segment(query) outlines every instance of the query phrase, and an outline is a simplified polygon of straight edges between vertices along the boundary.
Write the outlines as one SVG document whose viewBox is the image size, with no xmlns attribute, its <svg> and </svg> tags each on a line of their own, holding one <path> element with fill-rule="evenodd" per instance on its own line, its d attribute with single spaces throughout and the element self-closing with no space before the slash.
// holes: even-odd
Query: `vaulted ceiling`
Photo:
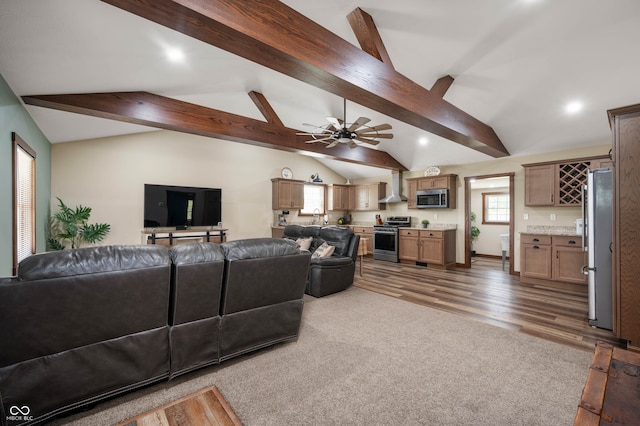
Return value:
<svg viewBox="0 0 640 426">
<path fill-rule="evenodd" d="M 347 160 L 319 159 L 348 179 L 383 174 L 385 168 L 419 170 L 430 166 L 482 161 L 506 155 L 526 155 L 609 143 L 606 109 L 639 102 L 640 84 L 636 78 L 640 64 L 633 45 L 640 35 L 640 3 L 634 0 L 605 2 L 577 0 L 480 0 L 472 2 L 417 0 L 386 2 L 379 0 L 307 2 L 303 0 L 242 2 L 227 0 L 209 2 L 194 12 L 200 2 L 93 0 L 15 0 L 0 4 L 0 73 L 17 95 L 25 97 L 27 108 L 52 143 L 167 128 L 288 150 L 311 149 L 313 155 L 327 154 Z M 319 144 L 307 145 L 294 129 L 306 130 L 301 123 L 326 124 L 325 116 L 343 117 L 342 99 L 347 97 L 347 122 L 363 115 L 372 119 L 371 124 L 391 123 L 395 139 L 384 140 L 374 149 L 359 147 L 351 151 L 344 145 L 329 149 Z M 193 106 L 207 127 L 207 116 L 221 124 L 233 118 L 244 132 L 235 134 L 231 125 L 195 130 L 181 121 L 181 126 L 135 117 L 124 111 L 100 111 L 85 103 L 88 96 L 106 96 L 135 102 L 160 103 L 170 111 Z M 70 97 L 39 97 L 38 95 L 83 94 L 82 107 L 70 103 Z M 177 49 L 185 56 L 181 62 L 167 60 L 167 49 Z M 582 110 L 572 115 L 564 109 L 569 102 L 582 102 Z"/>
</svg>

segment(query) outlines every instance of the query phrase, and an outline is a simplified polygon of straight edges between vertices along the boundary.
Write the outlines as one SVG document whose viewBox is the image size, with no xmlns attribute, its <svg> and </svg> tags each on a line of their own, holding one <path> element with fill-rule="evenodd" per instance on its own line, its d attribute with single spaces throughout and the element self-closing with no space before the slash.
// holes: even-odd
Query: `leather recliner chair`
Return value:
<svg viewBox="0 0 640 426">
<path fill-rule="evenodd" d="M 309 273 L 306 293 L 315 297 L 321 297 L 344 290 L 353 284 L 360 236 L 354 233 L 351 229 L 331 226 L 324 227 L 316 226 L 286 225 L 283 234 L 284 238 L 295 240 L 299 238 L 314 237 L 310 249 L 311 253 L 325 241 L 336 248 L 330 257 L 320 258 L 312 258 Z"/>
</svg>

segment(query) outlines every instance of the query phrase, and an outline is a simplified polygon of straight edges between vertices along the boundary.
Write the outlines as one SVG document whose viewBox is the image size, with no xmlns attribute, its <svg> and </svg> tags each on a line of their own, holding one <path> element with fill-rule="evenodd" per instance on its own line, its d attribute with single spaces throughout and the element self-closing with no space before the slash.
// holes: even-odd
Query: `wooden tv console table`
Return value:
<svg viewBox="0 0 640 426">
<path fill-rule="evenodd" d="M 186 229 L 164 228 L 145 228 L 142 232 L 142 244 L 161 244 L 170 247 L 174 245 L 196 242 L 209 242 L 220 243 L 225 242 L 228 229 L 213 226 L 215 227 L 191 227 Z"/>
</svg>

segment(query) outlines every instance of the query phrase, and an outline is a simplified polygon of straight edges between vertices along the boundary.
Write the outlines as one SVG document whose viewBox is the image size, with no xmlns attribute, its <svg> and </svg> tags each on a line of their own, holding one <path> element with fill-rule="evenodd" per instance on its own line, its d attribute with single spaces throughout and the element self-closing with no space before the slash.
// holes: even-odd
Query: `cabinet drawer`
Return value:
<svg viewBox="0 0 640 426">
<path fill-rule="evenodd" d="M 421 231 L 416 230 L 406 229 L 400 229 L 399 231 L 399 235 L 402 236 L 411 236 L 418 237 L 420 232 Z"/>
<path fill-rule="evenodd" d="M 443 231 L 419 231 L 421 239 L 422 238 L 437 238 L 442 239 L 443 237 Z"/>
<path fill-rule="evenodd" d="M 570 247 L 582 247 L 582 236 L 553 236 L 553 245 L 565 246 Z"/>
<path fill-rule="evenodd" d="M 521 243 L 524 244 L 550 245 L 551 245 L 552 237 L 550 236 L 541 235 L 521 234 Z"/>
<path fill-rule="evenodd" d="M 362 227 L 354 226 L 353 228 L 353 232 L 357 234 L 372 234 L 373 232 L 373 228 L 371 227 Z"/>
</svg>

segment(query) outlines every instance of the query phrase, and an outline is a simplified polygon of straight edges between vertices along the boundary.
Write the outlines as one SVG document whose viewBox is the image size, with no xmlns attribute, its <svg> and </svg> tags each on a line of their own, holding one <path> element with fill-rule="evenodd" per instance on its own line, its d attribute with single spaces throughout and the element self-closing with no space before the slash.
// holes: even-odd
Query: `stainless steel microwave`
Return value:
<svg viewBox="0 0 640 426">
<path fill-rule="evenodd" d="M 418 190 L 416 193 L 416 208 L 449 208 L 449 189 L 437 189 L 435 190 Z"/>
</svg>

